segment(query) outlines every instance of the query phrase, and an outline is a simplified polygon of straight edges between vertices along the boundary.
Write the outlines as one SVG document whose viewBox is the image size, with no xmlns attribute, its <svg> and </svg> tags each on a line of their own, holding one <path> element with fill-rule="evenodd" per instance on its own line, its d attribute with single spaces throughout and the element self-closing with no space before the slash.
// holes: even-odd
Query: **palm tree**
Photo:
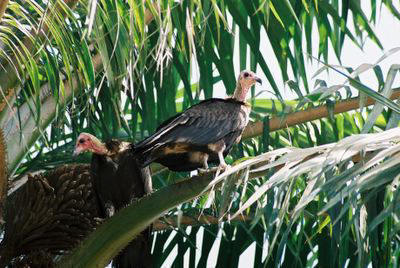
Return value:
<svg viewBox="0 0 400 268">
<path fill-rule="evenodd" d="M 394 155 L 400 151 L 396 142 L 400 135 L 398 129 L 388 130 L 398 125 L 400 107 L 390 99 L 399 97 L 399 89 L 392 88 L 398 67 L 394 65 L 385 75 L 378 64 L 345 69 L 323 63 L 334 57 L 341 61 L 343 47 L 350 42 L 361 48 L 365 39 L 373 40 L 379 48 L 383 48 L 371 25 L 376 21 L 377 6 L 382 5 L 398 20 L 400 16 L 392 0 L 372 1 L 371 15 L 367 16 L 361 1 L 238 1 L 143 1 L 103 0 L 77 1 L 7 0 L 0 3 L 0 57 L 1 61 L 0 84 L 0 141 L 0 192 L 5 199 L 6 183 L 11 187 L 23 181 L 25 174 L 50 169 L 68 163 L 89 161 L 88 155 L 78 159 L 72 158 L 72 147 L 79 132 L 86 131 L 106 139 L 112 137 L 136 142 L 152 133 L 160 122 L 204 98 L 215 96 L 218 85 L 232 94 L 239 69 L 249 68 L 264 73 L 274 98 L 259 98 L 254 88 L 251 96 L 252 120 L 240 144 L 234 148 L 228 160 L 234 168 L 215 178 L 210 174 L 192 177 L 187 173 L 174 173 L 153 165 L 153 182 L 157 191 L 133 204 L 104 223 L 69 255 L 60 260 L 63 266 L 105 265 L 137 234 L 152 222 L 159 219 L 154 238 L 153 262 L 159 267 L 170 256 L 168 262 L 176 266 L 185 266 L 184 255 L 189 252 L 189 266 L 205 267 L 215 242 L 219 243 L 217 258 L 217 266 L 237 266 L 241 254 L 251 245 L 255 245 L 254 266 L 311 266 L 316 262 L 322 266 L 365 265 L 383 266 L 396 265 L 400 252 L 398 209 L 398 161 Z M 308 60 L 319 60 L 325 65 L 320 71 L 341 72 L 347 83 L 329 85 L 329 81 L 317 81 L 315 90 L 309 85 L 314 82 L 306 68 Z M 282 88 L 271 71 L 270 57 L 275 58 L 280 68 L 282 80 L 286 82 L 296 100 L 285 100 Z M 380 87 L 372 89 L 358 78 L 360 74 L 367 71 L 375 75 Z M 313 49 L 314 32 L 319 36 L 318 52 Z M 275 55 L 265 55 L 265 38 Z M 389 57 L 399 49 L 393 49 L 384 56 Z M 361 106 L 365 112 L 354 111 Z M 177 255 L 170 254 L 177 247 Z M 201 244 L 201 254 L 196 249 Z"/>
</svg>

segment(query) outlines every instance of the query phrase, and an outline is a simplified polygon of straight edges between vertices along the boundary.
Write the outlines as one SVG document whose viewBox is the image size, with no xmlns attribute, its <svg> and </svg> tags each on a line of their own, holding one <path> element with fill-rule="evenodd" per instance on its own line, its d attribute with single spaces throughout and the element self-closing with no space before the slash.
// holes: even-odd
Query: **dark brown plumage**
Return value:
<svg viewBox="0 0 400 268">
<path fill-rule="evenodd" d="M 135 199 L 141 198 L 141 197 L 152 192 L 151 178 L 149 168 L 138 168 L 128 147 L 128 143 L 124 143 L 114 140 L 104 143 L 109 153 L 106 155 L 93 154 L 91 164 L 94 188 L 98 196 L 104 213 L 108 211 L 104 216 L 109 218 L 113 214 L 111 210 L 117 211 L 131 203 Z"/>
<path fill-rule="evenodd" d="M 82 133 L 78 138 L 75 150 L 76 154 L 85 151 L 93 151 L 91 166 L 91 170 L 94 190 L 96 192 L 101 210 L 102 217 L 111 217 L 117 211 L 128 205 L 133 201 L 142 197 L 147 194 L 151 193 L 152 187 L 150 172 L 149 168 L 139 168 L 130 149 L 130 143 L 113 140 L 107 142 L 103 144 L 95 137 L 87 133 Z M 113 267 L 151 267 L 151 227 L 149 227 L 131 242 L 113 261 Z"/>
<path fill-rule="evenodd" d="M 243 71 L 239 76 L 236 89 L 233 97 L 226 99 L 212 98 L 201 102 L 162 123 L 154 134 L 135 145 L 134 153 L 138 158 L 141 165 L 146 166 L 154 161 L 160 163 L 174 171 L 189 171 L 201 168 L 208 168 L 208 162 L 215 163 L 219 163 L 219 168 L 226 168 L 224 158 L 229 152 L 234 144 L 240 141 L 241 135 L 248 122 L 251 109 L 245 102 L 245 98 L 248 91 L 255 82 L 262 82 L 253 72 L 247 71 Z"/>
</svg>

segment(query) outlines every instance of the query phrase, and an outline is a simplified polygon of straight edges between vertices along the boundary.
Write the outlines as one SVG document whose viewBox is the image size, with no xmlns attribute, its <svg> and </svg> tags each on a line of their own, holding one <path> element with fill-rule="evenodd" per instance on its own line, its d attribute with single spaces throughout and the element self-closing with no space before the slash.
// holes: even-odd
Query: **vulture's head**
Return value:
<svg viewBox="0 0 400 268">
<path fill-rule="evenodd" d="M 81 133 L 78 137 L 77 141 L 76 142 L 75 149 L 73 154 L 75 155 L 79 155 L 79 154 L 87 151 L 98 154 L 102 155 L 107 154 L 107 149 L 105 146 L 99 139 L 92 135 L 88 133 Z"/>
<path fill-rule="evenodd" d="M 262 84 L 262 80 L 253 72 L 251 71 L 245 70 L 240 73 L 238 78 L 237 85 L 234 95 L 234 98 L 240 101 L 245 101 L 247 92 L 248 92 L 251 87 L 257 82 L 261 84 Z"/>
</svg>

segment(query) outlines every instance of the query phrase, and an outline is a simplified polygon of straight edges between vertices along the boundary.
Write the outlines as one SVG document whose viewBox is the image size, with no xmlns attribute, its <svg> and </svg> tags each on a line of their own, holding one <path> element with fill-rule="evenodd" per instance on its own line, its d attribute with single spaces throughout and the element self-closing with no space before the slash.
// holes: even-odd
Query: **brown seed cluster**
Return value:
<svg viewBox="0 0 400 268">
<path fill-rule="evenodd" d="M 4 238 L 0 246 L 0 268 L 10 262 L 25 263 L 33 262 L 37 263 L 43 255 L 43 267 L 49 267 L 48 256 L 54 256 L 62 254 L 70 250 L 91 232 L 99 222 L 99 216 L 97 203 L 93 193 L 89 165 L 79 164 L 81 165 L 66 165 L 48 172 L 29 177 L 27 183 L 25 184 L 8 198 L 5 210 L 5 227 Z"/>
</svg>

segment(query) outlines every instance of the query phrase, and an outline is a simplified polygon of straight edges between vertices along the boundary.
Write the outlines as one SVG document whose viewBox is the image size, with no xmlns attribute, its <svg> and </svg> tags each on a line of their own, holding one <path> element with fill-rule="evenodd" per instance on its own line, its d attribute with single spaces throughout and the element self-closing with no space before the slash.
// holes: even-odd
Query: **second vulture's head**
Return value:
<svg viewBox="0 0 400 268">
<path fill-rule="evenodd" d="M 107 150 L 104 144 L 97 138 L 95 136 L 88 133 L 82 133 L 78 136 L 73 155 L 79 155 L 79 154 L 87 151 L 98 154 L 102 155 L 107 154 Z"/>
<path fill-rule="evenodd" d="M 247 93 L 252 86 L 257 82 L 261 84 L 262 84 L 262 81 L 254 72 L 245 70 L 240 73 L 240 74 L 238 78 L 237 85 L 234 94 L 234 98 L 240 101 L 245 101 Z"/>
</svg>

